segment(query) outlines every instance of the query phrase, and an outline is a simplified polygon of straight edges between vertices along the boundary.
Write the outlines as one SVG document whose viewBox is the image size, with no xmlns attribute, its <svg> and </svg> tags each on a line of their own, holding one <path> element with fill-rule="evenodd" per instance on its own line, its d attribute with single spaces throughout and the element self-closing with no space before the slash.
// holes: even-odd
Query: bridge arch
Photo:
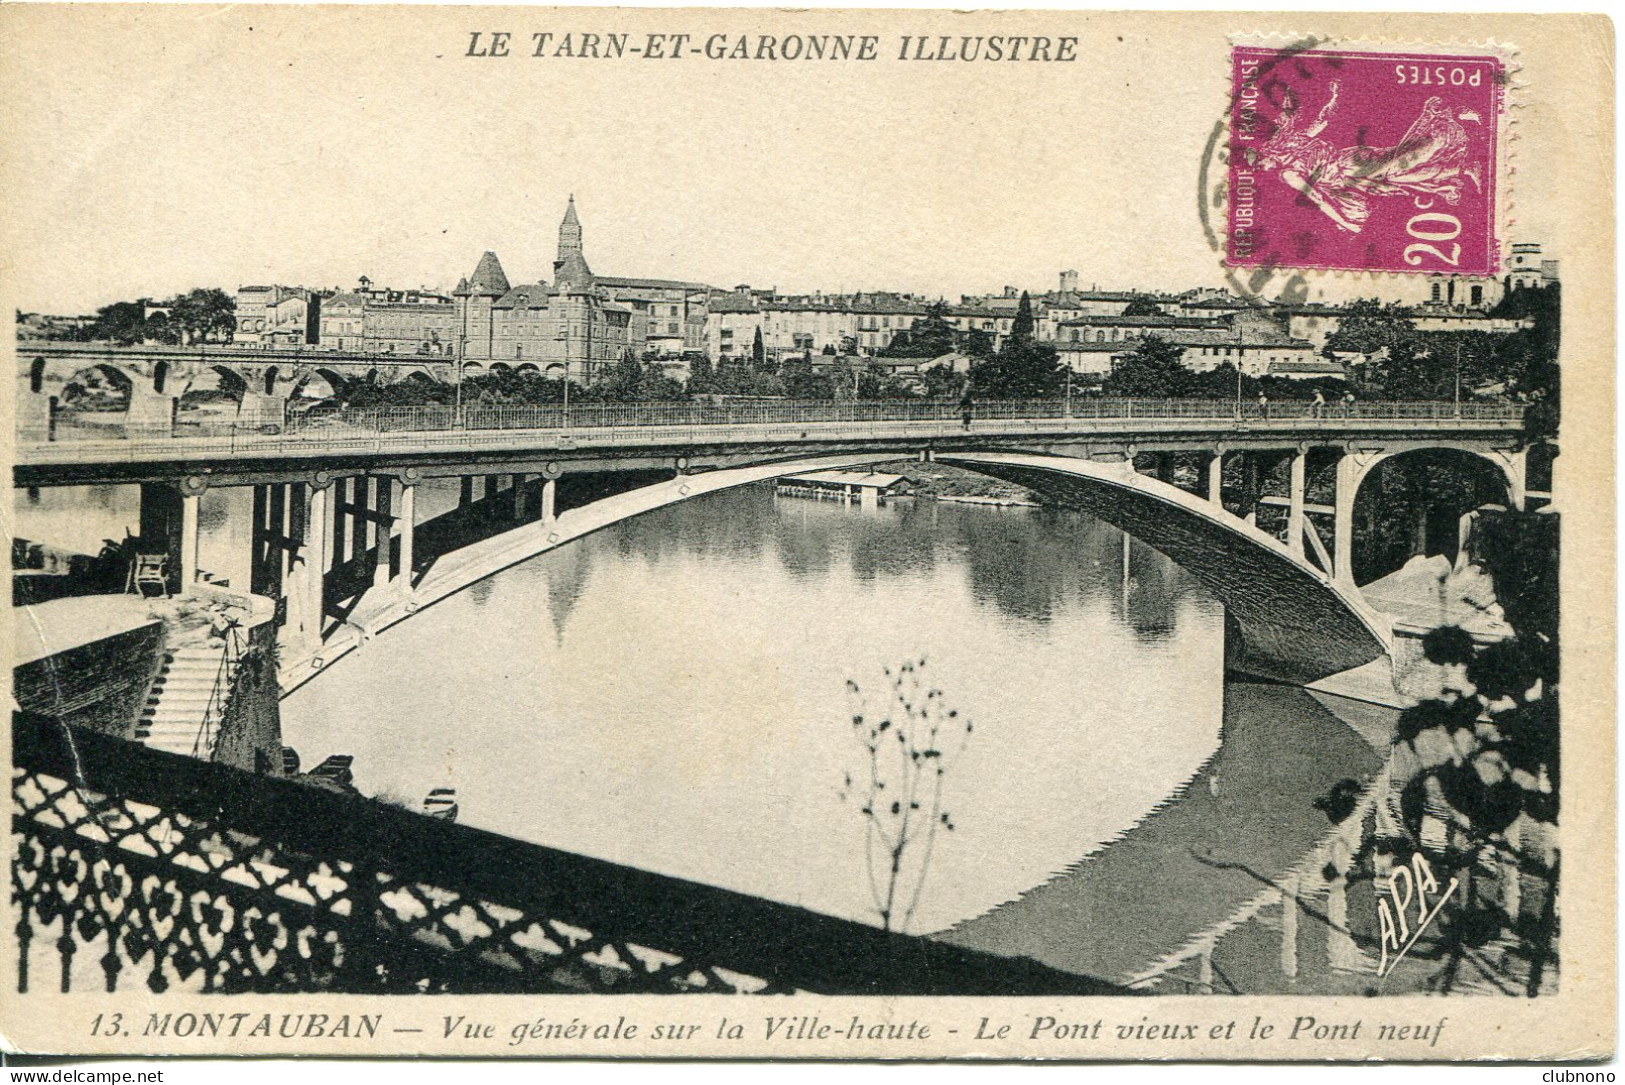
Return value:
<svg viewBox="0 0 1625 1085">
<path fill-rule="evenodd" d="M 287 395 L 290 400 L 309 398 L 320 400 L 331 399 L 341 394 L 347 382 L 342 376 L 332 369 L 324 367 L 306 366 L 295 371 L 289 385 Z M 306 396 L 307 389 L 314 389 L 319 394 Z"/>
<path fill-rule="evenodd" d="M 1128 466 L 1052 455 L 997 452 L 940 453 L 939 460 L 1065 498 L 1157 549 L 1185 568 L 1227 608 L 1227 666 L 1263 677 L 1303 684 L 1370 662 L 1388 652 L 1390 629 L 1351 587 L 1340 584 L 1279 541 L 1215 505 L 1167 483 L 1136 474 Z M 282 674 L 286 694 L 377 633 L 431 605 L 520 562 L 627 519 L 693 497 L 796 473 L 897 461 L 897 450 L 887 449 L 772 462 L 685 475 L 604 498 L 559 514 L 556 519 L 533 522 L 459 549 L 456 561 L 430 568 L 414 586 L 377 589 L 350 614 L 349 625 L 321 646 L 291 657 Z"/>
<path fill-rule="evenodd" d="M 224 399 L 240 402 L 249 389 L 249 380 L 235 368 L 222 364 L 200 366 L 183 388 L 180 396 L 183 406 Z"/>
<path fill-rule="evenodd" d="M 1486 504 L 1523 508 L 1526 452 L 1426 445 L 1369 453 L 1351 453 L 1348 459 L 1352 466 L 1344 477 L 1351 490 L 1347 503 L 1354 521 L 1363 525 L 1375 549 L 1355 549 L 1354 582 L 1363 584 L 1393 571 L 1414 555 L 1444 554 L 1454 560 L 1459 542 L 1458 523 L 1463 515 Z M 1405 524 L 1375 522 L 1379 509 L 1391 520 L 1404 518 Z"/>
<path fill-rule="evenodd" d="M 62 400 L 65 407 L 96 401 L 104 402 L 101 409 L 127 409 L 136 388 L 145 381 L 143 377 L 126 367 L 107 362 L 98 362 L 76 370 L 63 381 Z M 116 408 L 106 406 L 115 402 L 123 404 Z M 105 394 L 104 389 L 112 389 L 112 395 Z"/>
</svg>

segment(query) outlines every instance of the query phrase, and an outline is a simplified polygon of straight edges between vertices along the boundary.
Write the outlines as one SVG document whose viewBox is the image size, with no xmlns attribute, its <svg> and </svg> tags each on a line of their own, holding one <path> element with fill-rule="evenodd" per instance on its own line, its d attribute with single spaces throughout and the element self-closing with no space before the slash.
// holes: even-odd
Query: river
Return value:
<svg viewBox="0 0 1625 1085">
<path fill-rule="evenodd" d="M 1083 513 L 899 500 L 875 509 L 785 496 L 762 484 L 695 499 L 629 521 L 512 568 L 389 630 L 283 702 L 284 739 L 310 767 L 331 753 L 351 753 L 359 789 L 417 808 L 433 787 L 455 787 L 463 824 L 867 922 L 879 922 L 867 868 L 862 796 L 842 795 L 845 778 L 867 779 L 868 760 L 850 716 L 886 703 L 888 669 L 920 658 L 944 706 L 975 725 L 945 770 L 943 803 L 955 828 L 939 830 L 909 931 L 935 932 L 1030 896 L 1182 794 L 1248 726 L 1225 695 L 1221 607 L 1176 565 Z M 134 486 L 19 495 L 19 535 L 84 550 L 137 518 Z M 210 491 L 201 510 L 201 566 L 234 582 L 246 575 L 247 491 Z M 454 484 L 420 491 L 420 520 L 455 504 Z M 1304 811 L 1324 780 L 1316 775 L 1282 800 Z M 1291 708 L 1289 727 L 1313 708 Z"/>
<path fill-rule="evenodd" d="M 283 703 L 284 736 L 309 766 L 334 751 L 354 754 L 358 787 L 418 804 L 431 787 L 455 787 L 464 824 L 873 923 L 860 799 L 841 797 L 845 776 L 866 777 L 868 758 L 853 733 L 848 680 L 872 708 L 885 702 L 887 669 L 921 658 L 944 703 L 975 726 L 943 780 L 954 831 L 940 831 L 912 930 L 931 931 L 984 911 L 1042 882 L 1138 819 L 1192 776 L 1219 744 L 1222 696 L 1222 610 L 1180 571 L 1147 547 L 1131 545 L 1125 583 L 1122 533 L 1078 514 L 901 500 L 871 511 L 832 502 L 777 496 L 768 484 L 700 498 L 629 521 L 503 573 L 393 629 Z"/>
</svg>

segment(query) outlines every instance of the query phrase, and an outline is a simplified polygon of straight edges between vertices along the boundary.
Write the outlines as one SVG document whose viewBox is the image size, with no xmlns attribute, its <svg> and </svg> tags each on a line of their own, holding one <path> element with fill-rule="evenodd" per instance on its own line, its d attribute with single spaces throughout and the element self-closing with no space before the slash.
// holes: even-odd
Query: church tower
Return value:
<svg viewBox="0 0 1625 1085">
<path fill-rule="evenodd" d="M 577 214 L 572 194 L 560 226 L 557 257 L 554 263 L 554 277 L 556 286 L 591 287 L 593 280 L 592 273 L 585 260 L 583 250 L 583 232 Z"/>
</svg>

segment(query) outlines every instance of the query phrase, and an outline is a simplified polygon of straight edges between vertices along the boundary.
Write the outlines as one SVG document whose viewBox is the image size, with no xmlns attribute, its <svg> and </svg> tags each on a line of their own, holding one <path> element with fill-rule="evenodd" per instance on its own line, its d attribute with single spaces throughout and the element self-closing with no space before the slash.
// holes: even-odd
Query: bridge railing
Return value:
<svg viewBox="0 0 1625 1085">
<path fill-rule="evenodd" d="M 1017 958 L 1000 957 L 488 833 L 319 786 L 249 773 L 65 726 L 45 716 L 13 713 L 14 898 L 19 946 L 19 991 L 33 984 L 193 989 L 211 992 L 770 992 L 1073 995 L 1123 993 L 1112 985 Z"/>
<path fill-rule="evenodd" d="M 558 431 L 723 426 L 855 425 L 885 422 L 963 422 L 965 409 L 956 399 L 901 399 L 897 400 L 607 403 L 540 405 L 430 405 L 357 410 L 318 407 L 289 413 L 280 420 L 256 416 L 196 423 L 123 423 L 103 412 L 86 421 L 64 412 L 48 432 L 38 423 L 18 429 L 22 442 L 190 439 L 234 439 L 245 436 L 298 437 L 313 434 L 329 445 L 390 433 L 475 432 L 519 430 Z M 1305 401 L 1257 402 L 1225 400 L 1086 398 L 979 400 L 970 407 L 971 424 L 1105 420 L 1322 421 L 1337 423 L 1361 421 L 1520 421 L 1523 409 L 1515 404 L 1377 401 L 1318 405 Z"/>
</svg>

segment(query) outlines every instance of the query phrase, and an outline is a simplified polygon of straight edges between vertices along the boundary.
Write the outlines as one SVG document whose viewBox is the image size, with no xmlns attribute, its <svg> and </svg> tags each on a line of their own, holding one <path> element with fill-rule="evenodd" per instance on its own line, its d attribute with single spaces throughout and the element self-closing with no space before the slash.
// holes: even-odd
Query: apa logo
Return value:
<svg viewBox="0 0 1625 1085">
<path fill-rule="evenodd" d="M 1430 903 L 1430 897 L 1438 892 L 1438 882 L 1425 855 L 1419 852 L 1413 855 L 1410 866 L 1400 865 L 1393 867 L 1388 880 L 1388 899 L 1379 898 L 1377 906 L 1381 958 L 1378 971 L 1378 977 L 1384 977 L 1392 971 L 1436 917 L 1444 905 L 1454 894 L 1459 885 L 1458 879 L 1452 878 L 1442 894 Z M 1407 912 L 1414 903 L 1416 923 L 1413 931 L 1407 920 Z M 1396 951 L 1391 964 L 1388 957 L 1390 949 Z"/>
</svg>

